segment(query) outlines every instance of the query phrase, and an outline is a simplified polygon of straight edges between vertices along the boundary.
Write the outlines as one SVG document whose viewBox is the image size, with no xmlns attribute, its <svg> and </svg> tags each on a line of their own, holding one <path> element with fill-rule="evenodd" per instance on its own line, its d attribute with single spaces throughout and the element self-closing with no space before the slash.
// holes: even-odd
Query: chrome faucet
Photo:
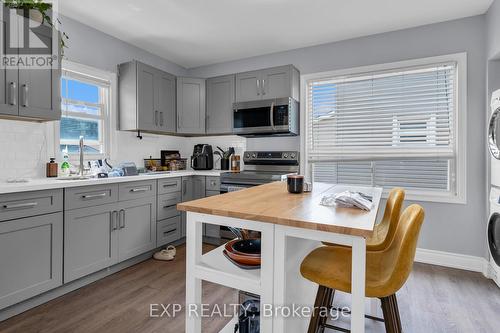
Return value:
<svg viewBox="0 0 500 333">
<path fill-rule="evenodd" d="M 79 147 L 80 161 L 79 170 L 79 174 L 82 178 L 84 175 L 84 138 L 85 137 L 81 136 L 79 138 Z"/>
</svg>

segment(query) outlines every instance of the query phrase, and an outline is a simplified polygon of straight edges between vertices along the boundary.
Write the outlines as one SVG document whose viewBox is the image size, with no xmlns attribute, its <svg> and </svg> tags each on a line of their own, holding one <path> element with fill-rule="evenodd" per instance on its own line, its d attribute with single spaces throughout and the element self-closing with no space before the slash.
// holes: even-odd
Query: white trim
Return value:
<svg viewBox="0 0 500 333">
<path fill-rule="evenodd" d="M 105 154 L 86 154 L 86 159 L 94 159 L 107 157 L 114 158 L 116 142 L 117 110 L 117 74 L 113 72 L 108 71 L 81 64 L 67 60 L 62 60 L 62 66 L 63 70 L 67 70 L 73 72 L 86 76 L 93 77 L 110 82 L 108 101 L 109 110 L 104 117 L 104 140 Z M 60 142 L 59 129 L 59 122 L 53 122 L 51 133 L 55 133 L 51 139 L 54 143 L 53 148 L 53 155 L 58 155 L 59 160 L 61 158 L 59 146 Z M 77 156 L 72 155 L 69 160 L 72 162 L 77 162 Z"/>
<path fill-rule="evenodd" d="M 407 192 L 407 199 L 411 200 L 437 202 L 463 204 L 467 204 L 467 162 L 467 151 L 466 147 L 467 139 L 467 53 L 459 53 L 439 56 L 416 59 L 344 69 L 301 75 L 301 101 L 300 105 L 301 139 L 301 171 L 309 181 L 312 176 L 312 171 L 308 164 L 307 143 L 308 132 L 307 125 L 307 82 L 312 79 L 318 79 L 348 75 L 354 75 L 403 68 L 422 66 L 453 61 L 457 63 L 457 86 L 456 103 L 457 107 L 455 121 L 455 125 L 457 138 L 456 145 L 456 176 L 456 189 L 451 189 L 450 193 L 445 193 L 441 195 L 430 192 L 415 193 Z"/>
<path fill-rule="evenodd" d="M 479 272 L 488 277 L 488 269 L 489 263 L 487 259 L 480 257 L 433 250 L 418 248 L 416 251 L 415 262 L 423 263 L 464 270 L 476 272 Z"/>
</svg>

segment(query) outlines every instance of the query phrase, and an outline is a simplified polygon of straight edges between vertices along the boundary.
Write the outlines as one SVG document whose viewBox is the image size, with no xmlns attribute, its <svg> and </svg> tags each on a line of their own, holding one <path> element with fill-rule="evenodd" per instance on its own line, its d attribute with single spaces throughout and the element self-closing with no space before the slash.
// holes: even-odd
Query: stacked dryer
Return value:
<svg viewBox="0 0 500 333">
<path fill-rule="evenodd" d="M 487 230 L 488 238 L 488 243 L 490 258 L 491 276 L 500 287 L 500 90 L 496 90 L 492 95 L 491 108 L 491 114 L 488 131 L 488 143 L 491 156 L 491 171 L 490 213 Z"/>
</svg>

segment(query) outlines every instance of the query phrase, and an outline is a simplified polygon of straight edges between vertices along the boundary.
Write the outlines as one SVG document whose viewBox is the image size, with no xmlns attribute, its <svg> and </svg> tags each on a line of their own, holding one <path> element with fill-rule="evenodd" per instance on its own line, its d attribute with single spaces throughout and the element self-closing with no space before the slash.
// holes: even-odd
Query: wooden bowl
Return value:
<svg viewBox="0 0 500 333">
<path fill-rule="evenodd" d="M 257 266 L 261 264 L 261 260 L 260 255 L 258 256 L 252 256 L 235 252 L 232 247 L 232 244 L 238 241 L 239 240 L 234 240 L 227 243 L 226 242 L 225 249 L 226 253 L 231 259 L 240 264 L 245 265 L 253 266 Z"/>
<path fill-rule="evenodd" d="M 235 239 L 226 243 L 225 246 L 226 251 L 234 253 L 241 255 L 260 258 L 261 257 L 260 250 L 256 253 L 249 253 L 237 250 L 242 247 L 234 244 L 238 244 L 243 241 L 239 239 Z M 259 248 L 260 246 L 260 239 L 258 239 L 259 243 Z"/>
</svg>

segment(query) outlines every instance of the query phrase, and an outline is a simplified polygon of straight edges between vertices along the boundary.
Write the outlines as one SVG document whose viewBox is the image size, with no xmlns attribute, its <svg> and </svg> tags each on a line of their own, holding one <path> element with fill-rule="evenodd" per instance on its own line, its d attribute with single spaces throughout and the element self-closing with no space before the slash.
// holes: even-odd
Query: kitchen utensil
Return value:
<svg viewBox="0 0 500 333">
<path fill-rule="evenodd" d="M 288 175 L 287 178 L 287 188 L 289 193 L 298 194 L 303 192 L 304 180 L 304 176 L 300 175 Z"/>
<path fill-rule="evenodd" d="M 223 250 L 223 255 L 232 263 L 238 267 L 242 269 L 249 270 L 256 269 L 260 269 L 261 267 L 261 265 L 260 264 L 256 265 L 249 265 L 240 263 L 229 256 L 227 251 L 225 250 Z"/>
<path fill-rule="evenodd" d="M 233 252 L 240 253 L 244 255 L 260 255 L 261 251 L 261 240 L 259 239 L 244 239 L 242 240 L 238 240 L 235 242 L 231 244 L 231 246 L 233 250 Z"/>
</svg>

